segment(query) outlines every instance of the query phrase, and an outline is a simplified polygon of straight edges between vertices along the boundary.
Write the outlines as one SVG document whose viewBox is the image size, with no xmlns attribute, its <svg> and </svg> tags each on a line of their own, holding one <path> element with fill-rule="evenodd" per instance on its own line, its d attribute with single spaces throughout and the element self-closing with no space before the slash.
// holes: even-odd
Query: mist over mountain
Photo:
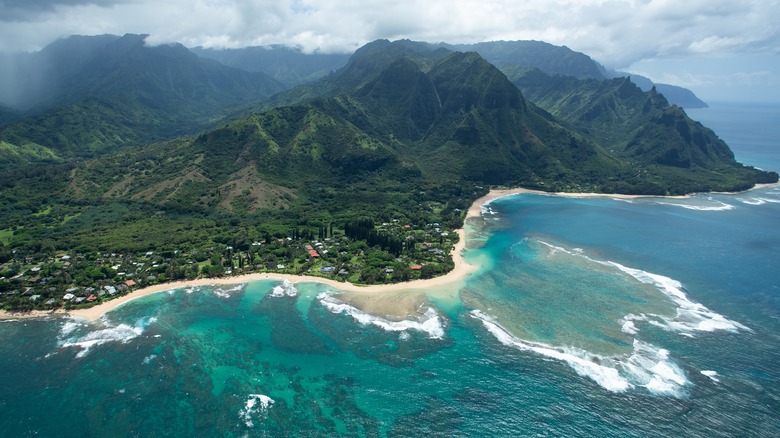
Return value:
<svg viewBox="0 0 780 438">
<path fill-rule="evenodd" d="M 261 72 L 266 74 L 288 87 L 314 81 L 337 70 L 345 65 L 351 55 L 345 54 L 303 53 L 300 49 L 279 45 L 263 47 L 250 47 L 238 49 L 208 49 L 201 47 L 189 48 L 192 52 L 204 58 L 215 60 L 225 65 L 250 72 Z"/>
<path fill-rule="evenodd" d="M 373 219 L 424 228 L 434 222 L 449 230 L 462 226 L 467 206 L 494 186 L 519 186 L 547 191 L 672 195 L 704 191 L 736 191 L 779 180 L 777 174 L 741 165 L 723 141 L 653 89 L 645 92 L 625 77 L 608 80 L 545 73 L 535 68 L 504 66 L 503 71 L 475 52 L 459 52 L 426 43 L 378 40 L 356 50 L 345 66 L 319 80 L 267 96 L 283 86 L 261 73 L 244 72 L 201 58 L 179 45 L 146 47 L 138 35 L 79 44 L 104 55 L 73 57 L 72 72 L 91 68 L 84 80 L 64 75 L 46 109 L 12 122 L 0 130 L 0 250 L 50 261 L 56 253 L 163 254 L 170 265 L 138 279 L 151 282 L 198 276 L 220 276 L 235 268 L 230 247 L 239 251 L 242 262 L 262 270 L 292 265 L 291 272 L 304 273 L 316 265 L 302 244 L 333 230 L 351 240 L 345 250 L 318 259 L 350 271 L 350 281 L 374 282 L 387 280 L 386 263 L 408 272 L 411 263 L 428 265 L 426 277 L 449 271 L 453 262 L 442 254 L 418 250 L 401 235 L 374 230 Z M 87 263 L 59 279 L 60 289 L 36 284 L 40 296 L 60 298 L 76 274 L 83 285 L 100 285 L 105 274 Z M 199 253 L 203 266 L 175 261 L 178 252 Z M 445 249 L 453 243 L 450 231 L 438 233 L 438 245 Z M 365 235 L 346 234 L 359 224 L 366 224 Z M 14 295 L 14 307 L 37 305 Z M 58 88 L 70 78 L 73 86 L 66 90 Z M 399 282 L 410 275 L 391 277 Z"/>
<path fill-rule="evenodd" d="M 234 114 L 228 132 L 214 131 L 205 138 L 223 139 L 219 146 L 205 148 L 204 153 L 234 150 L 224 139 L 241 139 L 239 155 L 257 163 L 259 154 L 269 157 L 269 165 L 255 170 L 260 176 L 272 169 L 286 169 L 286 176 L 297 179 L 296 169 L 313 168 L 337 181 L 355 169 L 417 175 L 425 180 L 524 185 L 568 190 L 619 191 L 635 193 L 683 193 L 687 191 L 746 187 L 771 178 L 736 163 L 723 142 L 669 107 L 669 102 L 655 89 L 645 92 L 625 77 L 605 81 L 603 67 L 583 54 L 541 42 L 498 42 L 459 46 L 408 41 L 377 40 L 358 49 L 344 66 L 318 80 L 289 89 L 263 72 L 246 72 L 200 57 L 178 44 L 148 47 L 142 35 L 74 37 L 59 41 L 26 59 L 29 65 L 37 63 L 43 75 L 63 74 L 49 85 L 48 93 L 36 93 L 37 113 L 9 124 L 0 131 L 0 155 L 8 164 L 94 157 L 124 148 L 196 133 Z M 338 58 L 323 58 L 277 47 L 221 53 L 236 55 L 235 64 L 262 66 L 256 50 L 265 50 L 271 66 L 282 72 L 286 58 L 308 65 L 294 81 L 336 65 Z M 284 129 L 252 131 L 268 122 L 267 110 Z M 247 128 L 238 116 L 249 108 L 258 111 Z M 493 64 L 476 52 L 463 53 L 453 48 L 477 48 L 493 57 Z M 729 177 L 708 176 L 704 182 L 690 170 L 720 173 Z M 202 174 L 236 166 L 212 163 Z M 19 113 L 6 110 L 4 118 L 12 121 Z M 648 138 L 665 138 L 669 144 L 659 145 Z M 285 185 L 281 175 L 274 176 L 272 184 Z M 635 172 L 636 165 L 645 167 L 645 177 Z M 542 64 L 547 72 L 525 64 Z M 270 142 L 274 147 L 247 146 Z M 182 148 L 190 142 L 172 142 Z M 333 141 L 342 147 L 330 151 Z M 196 156 L 177 150 L 178 156 Z M 298 139 L 284 152 L 291 138 Z"/>
<path fill-rule="evenodd" d="M 640 75 L 623 72 L 607 70 L 607 78 L 629 77 L 638 86 L 644 91 L 648 91 L 655 87 L 658 92 L 662 94 L 669 102 L 684 108 L 708 108 L 707 103 L 698 98 L 692 91 L 683 87 L 668 84 L 658 83 L 653 83 L 650 79 Z"/>
<path fill-rule="evenodd" d="M 549 190 L 592 191 L 657 194 L 680 193 L 709 188 L 730 189 L 746 187 L 774 176 L 738 164 L 714 134 L 692 121 L 654 90 L 644 92 L 625 77 L 608 81 L 545 74 L 535 69 L 526 69 L 527 76 L 514 78 L 523 93 L 497 68 L 475 52 L 463 53 L 422 43 L 378 40 L 358 49 L 344 68 L 314 83 L 303 85 L 275 95 L 273 108 L 234 121 L 198 137 L 123 152 L 98 160 L 77 172 L 79 187 L 102 187 L 106 194 L 177 205 L 198 205 L 205 209 L 240 204 L 253 209 L 271 205 L 294 205 L 307 199 L 334 196 L 333 188 L 352 193 L 357 185 L 372 192 L 387 184 L 415 185 L 464 183 L 521 185 Z M 95 170 L 104 168 L 111 175 L 123 169 L 137 169 L 109 185 Z M 262 197 L 248 188 L 265 187 Z M 663 137 L 664 146 L 653 143 Z"/>
<path fill-rule="evenodd" d="M 607 69 L 587 55 L 564 46 L 558 46 L 541 41 L 497 41 L 468 44 L 427 43 L 408 40 L 402 40 L 395 42 L 418 52 L 446 49 L 450 51 L 475 51 L 489 62 L 503 70 L 517 67 L 526 68 L 536 68 L 549 75 L 571 76 L 580 79 L 595 79 L 602 80 L 620 77 L 631 77 L 642 90 L 649 91 L 654 85 L 657 91 L 665 96 L 670 103 L 687 108 L 703 108 L 707 105 L 691 91 L 682 87 L 666 84 L 655 84 L 649 79 L 639 75 Z M 197 48 L 190 49 L 198 55 L 219 61 L 226 65 L 248 71 L 258 71 L 266 73 L 288 86 L 292 86 L 314 81 L 346 65 L 351 55 L 341 54 L 304 54 L 300 50 L 281 46 L 270 46 L 220 50 Z M 363 50 L 377 42 L 372 42 L 357 50 Z"/>
<path fill-rule="evenodd" d="M 146 143 L 193 132 L 212 123 L 230 109 L 269 96 L 285 87 L 263 73 L 251 73 L 225 66 L 215 61 L 200 58 L 179 44 L 150 47 L 144 43 L 145 35 L 105 36 L 95 37 L 72 37 L 57 41 L 40 52 L 18 56 L 12 69 L 16 84 L 6 83 L 4 98 L 14 103 L 25 118 L 7 117 L 19 119 L 0 130 L 0 140 L 16 146 L 29 145 L 37 149 L 45 148 L 62 158 L 94 154 L 126 145 Z"/>
</svg>

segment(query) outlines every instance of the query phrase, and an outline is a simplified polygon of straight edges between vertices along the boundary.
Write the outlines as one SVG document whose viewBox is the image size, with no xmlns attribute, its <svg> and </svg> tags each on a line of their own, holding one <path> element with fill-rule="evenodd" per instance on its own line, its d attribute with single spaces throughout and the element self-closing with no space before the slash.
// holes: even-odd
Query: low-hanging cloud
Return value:
<svg viewBox="0 0 780 438">
<path fill-rule="evenodd" d="M 392 2 L 375 0 L 170 0 L 163 2 L 147 0 L 0 0 L 0 51 L 37 50 L 57 38 L 73 34 L 147 33 L 151 44 L 181 42 L 187 46 L 228 47 L 275 44 L 297 46 L 308 52 L 350 52 L 369 41 L 380 38 L 395 39 L 405 38 L 433 42 L 463 43 L 494 40 L 535 39 L 566 46 L 586 53 L 610 67 L 620 68 L 649 57 L 675 57 L 693 54 L 719 56 L 731 53 L 777 53 L 780 48 L 780 32 L 775 20 L 780 14 L 780 3 L 757 0 L 736 2 L 721 0 L 691 0 L 684 2 L 669 0 L 531 0 L 520 2 L 509 0 L 437 0 L 423 1 L 411 0 Z"/>
</svg>

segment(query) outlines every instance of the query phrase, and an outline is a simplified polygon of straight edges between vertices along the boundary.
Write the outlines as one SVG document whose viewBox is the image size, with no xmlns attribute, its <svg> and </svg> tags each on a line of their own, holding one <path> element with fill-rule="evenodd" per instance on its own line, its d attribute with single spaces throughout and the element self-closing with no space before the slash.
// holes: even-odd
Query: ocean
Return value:
<svg viewBox="0 0 780 438">
<path fill-rule="evenodd" d="M 256 282 L 244 285 L 179 289 L 139 298 L 92 322 L 71 318 L 0 321 L 0 436 L 54 436 L 662 436 L 780 436 L 780 186 L 736 194 L 701 194 L 686 198 L 574 198 L 526 194 L 498 199 L 483 208 L 483 218 L 469 221 L 466 259 L 481 269 L 465 281 L 426 291 L 416 320 L 394 320 L 360 311 L 330 286 L 317 283 Z M 719 104 L 707 109 L 687 111 L 728 142 L 739 160 L 766 169 L 780 170 L 780 108 Z"/>
</svg>

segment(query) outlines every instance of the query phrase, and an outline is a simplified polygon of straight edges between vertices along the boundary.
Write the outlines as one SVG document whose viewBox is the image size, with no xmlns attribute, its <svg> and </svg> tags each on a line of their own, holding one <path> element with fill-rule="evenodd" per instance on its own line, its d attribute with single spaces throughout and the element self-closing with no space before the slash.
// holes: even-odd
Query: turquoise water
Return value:
<svg viewBox="0 0 780 438">
<path fill-rule="evenodd" d="M 361 312 L 340 302 L 331 287 L 314 283 L 289 285 L 269 280 L 235 287 L 179 289 L 134 300 L 93 323 L 72 319 L 0 321 L 0 436 L 476 436 L 780 436 L 780 256 L 780 188 L 772 187 L 735 195 L 698 195 L 688 199 L 578 199 L 524 194 L 490 203 L 484 220 L 473 220 L 468 258 L 485 267 L 457 290 L 429 291 L 430 310 L 418 321 L 394 321 Z M 751 139 L 748 154 L 764 161 L 750 163 L 769 168 L 778 150 L 776 137 L 765 135 L 762 149 Z M 742 159 L 738 134 L 755 116 L 713 126 Z M 769 132 L 757 124 L 748 133 Z"/>
</svg>

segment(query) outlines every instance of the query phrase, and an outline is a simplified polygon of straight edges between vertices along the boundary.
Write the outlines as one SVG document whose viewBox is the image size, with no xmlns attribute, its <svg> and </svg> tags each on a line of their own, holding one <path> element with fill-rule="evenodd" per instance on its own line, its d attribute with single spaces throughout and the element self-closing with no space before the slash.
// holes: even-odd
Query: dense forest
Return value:
<svg viewBox="0 0 780 438">
<path fill-rule="evenodd" d="M 88 306 L 142 286 L 180 279 L 222 276 L 261 271 L 315 275 L 363 284 L 404 281 L 444 274 L 452 268 L 451 250 L 470 204 L 494 186 L 518 186 L 554 191 L 671 195 L 710 190 L 744 190 L 758 183 L 777 182 L 778 174 L 740 165 L 725 143 L 654 89 L 643 91 L 627 78 L 595 79 L 590 75 L 554 76 L 532 67 L 496 67 L 477 53 L 406 41 L 375 41 L 358 50 L 342 68 L 318 80 L 288 89 L 263 73 L 244 72 L 198 57 L 181 46 L 148 48 L 137 37 L 126 36 L 79 43 L 90 53 L 66 57 L 70 71 L 101 65 L 104 73 L 79 83 L 75 73 L 66 83 L 71 91 L 54 93 L 37 107 L 7 111 L 0 133 L 0 307 L 14 310 Z M 567 69 L 589 60 L 565 51 Z"/>
</svg>

